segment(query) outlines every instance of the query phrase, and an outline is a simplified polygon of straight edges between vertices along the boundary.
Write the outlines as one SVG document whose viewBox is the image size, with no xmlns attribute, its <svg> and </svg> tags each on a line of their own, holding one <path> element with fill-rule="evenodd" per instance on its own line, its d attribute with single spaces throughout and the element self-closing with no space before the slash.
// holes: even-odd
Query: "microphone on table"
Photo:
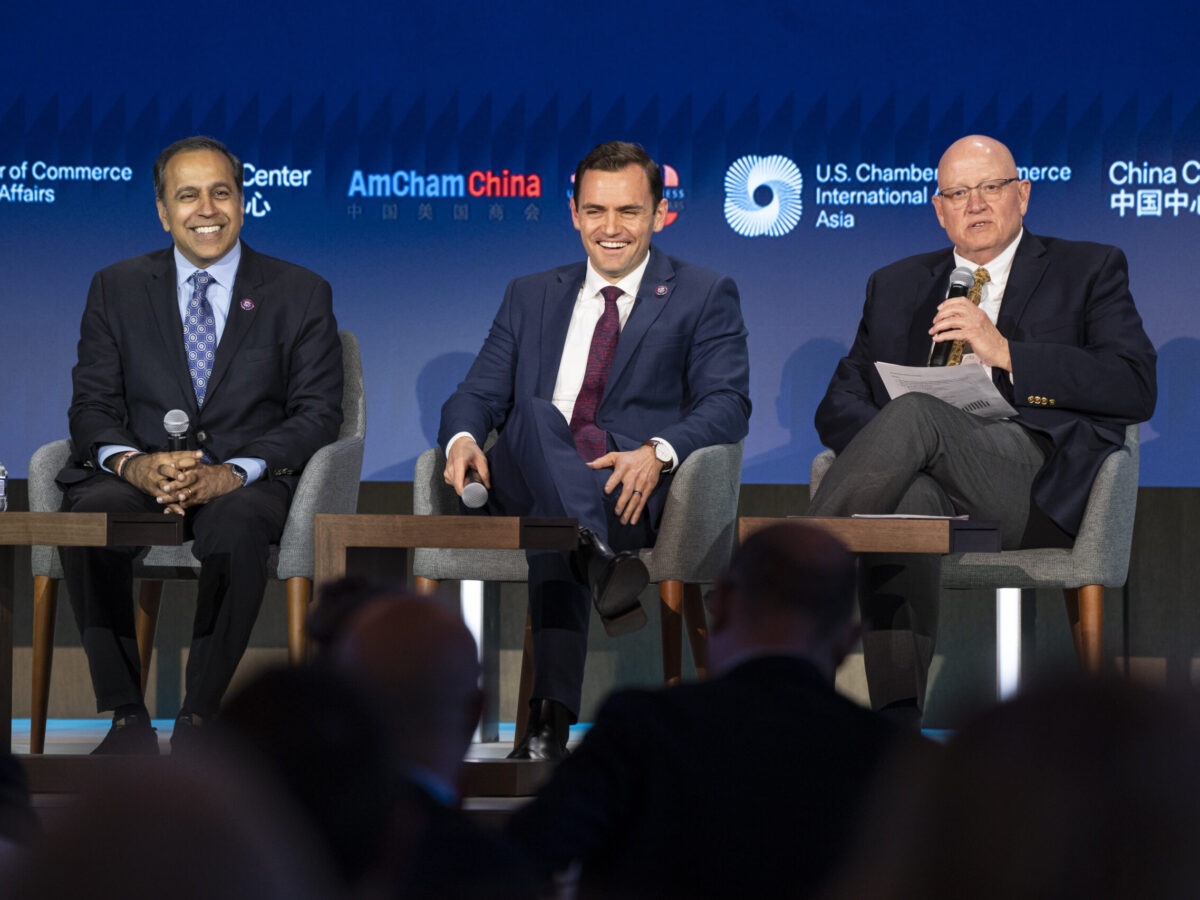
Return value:
<svg viewBox="0 0 1200 900">
<path fill-rule="evenodd" d="M 460 499 L 467 508 L 476 509 L 483 507 L 488 502 L 488 490 L 482 482 L 478 473 L 472 469 L 467 472 L 467 482 L 464 486 Z"/>
<path fill-rule="evenodd" d="M 970 289 L 974 282 L 974 271 L 967 266 L 960 266 L 953 271 L 950 277 L 950 286 L 947 298 L 966 297 Z M 947 365 L 954 341 L 947 340 L 935 344 L 928 365 L 932 367 L 943 367 Z"/>
<path fill-rule="evenodd" d="M 168 448 L 170 451 L 187 450 L 186 436 L 190 421 L 186 412 L 178 409 L 172 409 L 164 416 L 163 424 L 168 436 Z"/>
</svg>

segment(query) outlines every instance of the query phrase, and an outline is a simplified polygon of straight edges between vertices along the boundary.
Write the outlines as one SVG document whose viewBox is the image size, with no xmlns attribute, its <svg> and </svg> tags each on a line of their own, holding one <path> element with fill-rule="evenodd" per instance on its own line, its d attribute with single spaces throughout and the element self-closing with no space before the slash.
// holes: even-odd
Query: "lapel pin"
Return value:
<svg viewBox="0 0 1200 900">
<path fill-rule="evenodd" d="M 666 285 L 660 285 L 655 288 L 655 294 L 660 297 L 664 296 L 668 293 L 669 289 Z"/>
<path fill-rule="evenodd" d="M 241 300 L 240 305 L 243 310 L 249 311 L 254 309 L 255 304 L 251 299 L 247 298 Z"/>
</svg>

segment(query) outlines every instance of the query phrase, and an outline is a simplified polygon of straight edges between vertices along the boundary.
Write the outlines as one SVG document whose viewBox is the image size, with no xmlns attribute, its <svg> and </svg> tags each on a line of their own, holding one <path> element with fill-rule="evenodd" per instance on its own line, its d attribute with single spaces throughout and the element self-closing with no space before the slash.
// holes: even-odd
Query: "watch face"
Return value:
<svg viewBox="0 0 1200 900">
<path fill-rule="evenodd" d="M 656 457 L 659 460 L 666 463 L 670 462 L 671 457 L 666 448 L 660 443 L 656 443 L 654 448 Z"/>
</svg>

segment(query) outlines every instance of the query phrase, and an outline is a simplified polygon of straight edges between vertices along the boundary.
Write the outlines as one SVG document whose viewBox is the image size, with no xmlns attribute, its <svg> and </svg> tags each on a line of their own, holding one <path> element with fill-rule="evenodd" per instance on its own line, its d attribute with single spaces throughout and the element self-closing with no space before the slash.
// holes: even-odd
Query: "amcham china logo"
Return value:
<svg viewBox="0 0 1200 900">
<path fill-rule="evenodd" d="M 781 155 L 762 156 L 748 155 L 736 160 L 728 169 L 725 176 L 725 216 L 728 224 L 738 234 L 747 237 L 769 236 L 776 237 L 788 234 L 800 220 L 802 212 L 802 175 L 796 164 L 790 159 Z"/>
</svg>

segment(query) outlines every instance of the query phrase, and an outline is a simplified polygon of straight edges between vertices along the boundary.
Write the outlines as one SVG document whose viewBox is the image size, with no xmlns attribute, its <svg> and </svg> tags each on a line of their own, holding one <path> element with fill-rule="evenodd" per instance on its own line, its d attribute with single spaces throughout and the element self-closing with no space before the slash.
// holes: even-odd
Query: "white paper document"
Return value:
<svg viewBox="0 0 1200 900">
<path fill-rule="evenodd" d="M 956 407 L 985 418 L 1000 418 L 1017 416 L 1017 411 L 1002 396 L 982 365 L 978 363 L 965 363 L 958 366 L 936 367 L 912 367 L 876 362 L 876 366 L 891 399 L 913 391 L 932 395 Z"/>
</svg>

